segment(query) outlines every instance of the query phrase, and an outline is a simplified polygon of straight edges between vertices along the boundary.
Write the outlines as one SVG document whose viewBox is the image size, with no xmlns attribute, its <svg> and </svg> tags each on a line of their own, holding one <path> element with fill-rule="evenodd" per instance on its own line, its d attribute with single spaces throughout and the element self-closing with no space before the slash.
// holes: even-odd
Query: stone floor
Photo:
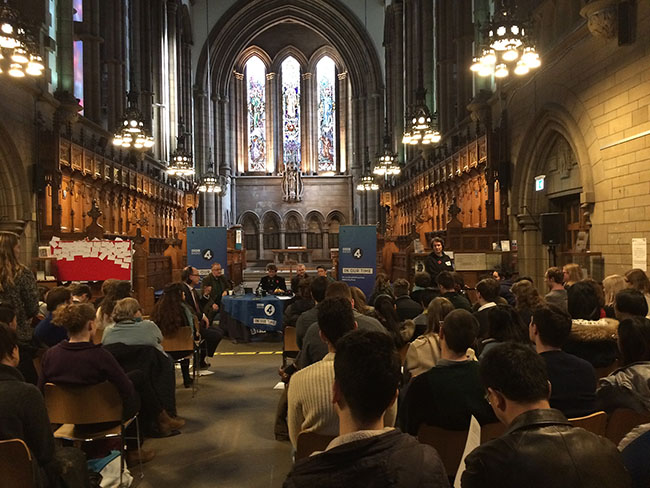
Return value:
<svg viewBox="0 0 650 488">
<path fill-rule="evenodd" d="M 276 407 L 281 392 L 272 388 L 279 380 L 277 370 L 281 363 L 281 343 L 278 338 L 256 341 L 249 344 L 233 344 L 225 340 L 220 344 L 217 355 L 210 360 L 212 375 L 200 377 L 198 392 L 193 399 L 191 390 L 183 388 L 179 373 L 177 377 L 177 401 L 179 415 L 188 420 L 180 435 L 164 439 L 146 440 L 145 447 L 156 451 L 156 458 L 144 466 L 144 479 L 138 480 L 139 471 L 137 467 L 133 470 L 137 488 L 186 487 L 190 488 L 217 487 L 244 487 L 257 488 L 280 487 L 291 466 L 291 447 L 289 443 L 275 440 L 273 431 Z"/>
</svg>

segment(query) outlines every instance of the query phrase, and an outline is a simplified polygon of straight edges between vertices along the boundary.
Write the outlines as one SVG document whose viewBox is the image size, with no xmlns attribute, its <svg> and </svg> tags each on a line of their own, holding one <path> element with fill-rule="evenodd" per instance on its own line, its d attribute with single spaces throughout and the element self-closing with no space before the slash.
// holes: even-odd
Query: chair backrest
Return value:
<svg viewBox="0 0 650 488">
<path fill-rule="evenodd" d="M 460 431 L 455 431 L 443 429 L 439 427 L 427 425 L 424 424 L 420 426 L 417 437 L 420 442 L 430 445 L 436 449 L 442 461 L 448 476 L 455 477 L 460 463 L 465 446 L 468 434 L 468 430 Z"/>
<path fill-rule="evenodd" d="M 568 419 L 574 427 L 580 427 L 596 434 L 604 436 L 606 432 L 607 419 L 607 415 L 603 410 L 583 417 Z"/>
<path fill-rule="evenodd" d="M 296 327 L 288 326 L 284 328 L 284 346 L 283 348 L 284 352 L 295 352 L 300 351 L 297 344 L 296 333 Z"/>
<path fill-rule="evenodd" d="M 162 345 L 164 350 L 167 352 L 186 351 L 192 351 L 194 347 L 192 329 L 188 326 L 179 328 L 173 336 L 163 337 Z"/>
<path fill-rule="evenodd" d="M 0 441 L 0 473 L 2 473 L 2 485 L 7 486 L 25 488 L 31 488 L 36 486 L 34 478 L 34 468 L 31 454 L 26 444 L 20 439 L 12 439 Z"/>
<path fill-rule="evenodd" d="M 601 378 L 603 378 L 607 376 L 614 371 L 619 368 L 619 364 L 618 360 L 614 361 L 614 362 L 607 366 L 596 368 L 594 369 L 596 377 L 597 380 Z"/>
<path fill-rule="evenodd" d="M 83 386 L 73 385 L 57 385 L 50 383 L 46 383 L 44 393 L 47 410 L 51 422 L 58 424 L 90 424 L 106 422 L 118 422 L 122 420 L 122 413 L 123 409 L 122 400 L 115 386 L 107 381 L 94 385 Z"/>
<path fill-rule="evenodd" d="M 642 424 L 650 422 L 650 413 L 640 413 L 630 409 L 620 408 L 614 410 L 610 415 L 606 427 L 605 436 L 615 444 L 617 445 L 623 438 L 627 434 L 635 427 Z"/>
<path fill-rule="evenodd" d="M 301 432 L 298 437 L 295 458 L 296 461 L 306 457 L 317 451 L 324 451 L 335 436 L 322 435 L 311 432 Z"/>
<path fill-rule="evenodd" d="M 481 426 L 481 444 L 492 440 L 501 437 L 506 430 L 506 426 L 500 422 L 495 422 Z"/>
</svg>

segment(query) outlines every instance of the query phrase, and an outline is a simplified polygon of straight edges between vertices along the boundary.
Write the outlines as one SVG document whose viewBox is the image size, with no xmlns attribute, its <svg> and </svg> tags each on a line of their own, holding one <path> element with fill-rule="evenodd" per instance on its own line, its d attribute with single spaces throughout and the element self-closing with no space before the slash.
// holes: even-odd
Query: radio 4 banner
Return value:
<svg viewBox="0 0 650 488">
<path fill-rule="evenodd" d="M 361 226 L 340 226 L 339 233 L 339 269 L 341 280 L 352 286 L 357 286 L 369 297 L 373 291 L 376 271 L 376 226 L 367 225 Z"/>
<path fill-rule="evenodd" d="M 210 270 L 212 263 L 216 262 L 220 263 L 226 274 L 227 272 L 227 235 L 225 227 L 187 227 L 187 260 L 188 266 L 192 266 L 198 269 L 201 275 L 206 275 Z"/>
</svg>

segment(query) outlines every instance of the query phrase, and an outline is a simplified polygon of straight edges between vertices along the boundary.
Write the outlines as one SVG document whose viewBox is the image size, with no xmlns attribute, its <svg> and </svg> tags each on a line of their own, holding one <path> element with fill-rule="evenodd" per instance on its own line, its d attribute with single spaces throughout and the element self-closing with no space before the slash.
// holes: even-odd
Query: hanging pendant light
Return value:
<svg viewBox="0 0 650 488">
<path fill-rule="evenodd" d="M 380 176 L 394 176 L 400 174 L 401 170 L 399 163 L 397 160 L 397 154 L 392 151 L 391 135 L 388 128 L 388 120 L 385 118 L 385 124 L 384 145 L 383 154 L 378 158 L 378 162 L 373 169 L 373 174 Z"/>
<path fill-rule="evenodd" d="M 373 191 L 377 191 L 379 189 L 379 185 L 375 183 L 373 175 L 366 171 L 370 167 L 370 163 L 368 147 L 365 147 L 365 161 L 362 165 L 362 170 L 364 174 L 359 180 L 356 189 L 361 192 Z"/>
<path fill-rule="evenodd" d="M 209 150 L 208 167 L 208 171 L 202 175 L 198 188 L 198 191 L 205 193 L 212 193 L 221 194 L 223 190 L 224 185 L 221 177 L 215 174 L 214 169 L 214 164 L 212 160 L 211 149 Z"/>
<path fill-rule="evenodd" d="M 119 129 L 115 133 L 113 139 L 113 145 L 128 149 L 132 148 L 139 150 L 148 149 L 154 146 L 154 138 L 148 134 L 144 127 L 144 118 L 137 106 L 138 93 L 132 91 L 127 94 L 128 106 Z"/>
<path fill-rule="evenodd" d="M 190 176 L 195 174 L 192 153 L 186 148 L 186 140 L 187 134 L 184 128 L 182 117 L 179 122 L 179 136 L 177 136 L 177 147 L 172 153 L 170 163 L 167 170 L 168 174 L 176 176 Z"/>
<path fill-rule="evenodd" d="M 19 12 L 14 8 L 10 6 L 8 0 L 4 0 L 0 7 L 0 73 L 6 73 L 15 78 L 23 78 L 27 75 L 34 77 L 42 76 L 44 69 L 43 61 L 39 51 L 38 44 L 33 37 L 28 34 Z"/>
</svg>

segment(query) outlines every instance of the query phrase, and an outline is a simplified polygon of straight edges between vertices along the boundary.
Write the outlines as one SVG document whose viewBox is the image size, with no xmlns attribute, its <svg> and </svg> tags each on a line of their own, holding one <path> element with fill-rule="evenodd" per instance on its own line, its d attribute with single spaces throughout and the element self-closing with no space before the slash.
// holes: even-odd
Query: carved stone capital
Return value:
<svg viewBox="0 0 650 488">
<path fill-rule="evenodd" d="M 526 232 L 531 231 L 538 231 L 539 229 L 537 223 L 531 215 L 527 213 L 517 214 L 516 218 L 519 225 L 522 231 Z"/>
<path fill-rule="evenodd" d="M 607 39 L 615 38 L 617 34 L 618 22 L 617 7 L 620 0 L 592 0 L 583 7 L 580 12 L 581 16 L 587 19 L 587 24 L 590 32 L 596 37 Z"/>
</svg>

